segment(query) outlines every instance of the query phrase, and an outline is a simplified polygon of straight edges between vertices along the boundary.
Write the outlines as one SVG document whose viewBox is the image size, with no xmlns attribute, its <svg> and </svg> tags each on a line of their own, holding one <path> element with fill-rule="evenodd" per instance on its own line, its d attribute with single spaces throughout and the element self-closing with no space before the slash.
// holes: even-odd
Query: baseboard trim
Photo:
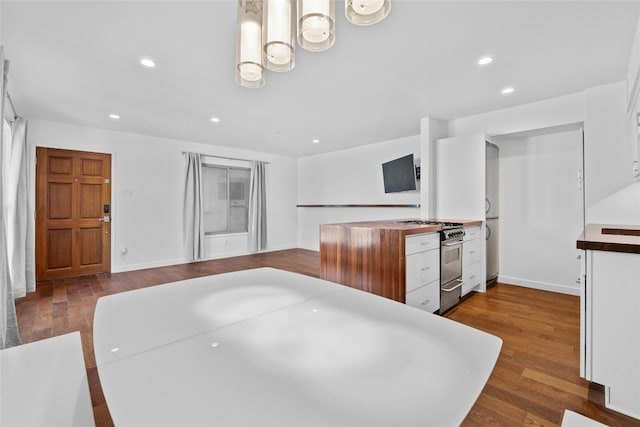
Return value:
<svg viewBox="0 0 640 427">
<path fill-rule="evenodd" d="M 118 273 L 134 271 L 147 269 L 154 268 L 165 267 L 174 265 L 178 265 L 190 262 L 186 260 L 166 260 L 164 261 L 124 265 L 112 267 L 111 273 Z"/>
<path fill-rule="evenodd" d="M 195 261 L 181 259 L 177 259 L 175 260 L 171 260 L 127 265 L 112 267 L 112 273 L 117 273 L 163 267 L 190 263 Z M 240 252 L 217 254 L 211 257 L 198 261 L 197 262 L 228 258 L 250 255 L 253 254 L 245 250 L 244 252 Z M 293 249 L 297 249 L 294 247 L 279 247 L 277 248 L 271 248 L 258 252 L 259 253 L 273 252 L 282 250 Z"/>
<path fill-rule="evenodd" d="M 500 275 L 497 280 L 501 283 L 548 291 L 565 294 L 579 296 L 580 294 L 580 288 L 563 285 L 541 282 L 540 282 Z"/>
</svg>

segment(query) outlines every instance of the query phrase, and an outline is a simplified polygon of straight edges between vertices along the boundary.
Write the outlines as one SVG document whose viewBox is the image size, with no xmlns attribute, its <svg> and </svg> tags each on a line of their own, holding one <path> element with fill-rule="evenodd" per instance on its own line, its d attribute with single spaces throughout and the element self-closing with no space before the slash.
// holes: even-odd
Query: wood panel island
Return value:
<svg viewBox="0 0 640 427">
<path fill-rule="evenodd" d="M 416 248 L 414 252 L 419 252 L 424 260 L 425 266 L 420 269 L 426 277 L 439 279 L 439 257 L 440 241 L 439 237 L 440 225 L 422 225 L 401 223 L 412 219 L 370 221 L 320 225 L 320 255 L 321 261 L 320 278 L 379 295 L 403 303 L 407 302 L 407 257 L 406 248 Z M 430 219 L 431 221 L 461 222 L 465 228 L 478 227 L 483 223 L 479 220 L 454 220 Z M 424 289 L 422 297 L 432 294 L 435 299 L 439 299 L 439 283 L 436 289 Z M 433 268 L 429 266 L 430 260 L 437 259 Z"/>
</svg>

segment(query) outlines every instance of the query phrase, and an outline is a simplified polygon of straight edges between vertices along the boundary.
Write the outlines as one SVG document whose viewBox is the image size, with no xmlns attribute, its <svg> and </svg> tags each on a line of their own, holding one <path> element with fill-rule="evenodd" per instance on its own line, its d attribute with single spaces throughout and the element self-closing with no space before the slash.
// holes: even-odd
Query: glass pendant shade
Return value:
<svg viewBox="0 0 640 427">
<path fill-rule="evenodd" d="M 294 68 L 295 64 L 295 0 L 264 0 L 263 5 L 263 40 L 264 46 L 263 50 L 264 64 L 268 70 L 280 72 L 288 71 Z"/>
<path fill-rule="evenodd" d="M 390 0 L 345 0 L 345 15 L 348 21 L 357 25 L 370 25 L 379 22 L 387 16 L 391 7 Z"/>
<path fill-rule="evenodd" d="M 335 0 L 298 0 L 297 16 L 298 44 L 305 49 L 311 51 L 321 51 L 329 48 L 335 43 Z"/>
<path fill-rule="evenodd" d="M 262 59 L 262 0 L 239 0 L 237 17 L 236 52 L 236 82 L 242 86 L 250 88 L 257 88 L 265 85 L 264 71 Z"/>
</svg>

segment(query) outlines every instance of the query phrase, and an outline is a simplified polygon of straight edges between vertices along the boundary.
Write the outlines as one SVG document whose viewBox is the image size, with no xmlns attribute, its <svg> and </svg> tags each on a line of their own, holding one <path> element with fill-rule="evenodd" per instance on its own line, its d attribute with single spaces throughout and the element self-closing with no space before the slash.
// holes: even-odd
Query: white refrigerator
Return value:
<svg viewBox="0 0 640 427">
<path fill-rule="evenodd" d="M 499 247 L 498 245 L 499 239 L 499 149 L 496 145 L 486 142 L 486 194 L 485 209 L 486 231 L 486 280 L 488 285 L 496 282 L 499 271 L 499 257 L 498 253 Z"/>
</svg>

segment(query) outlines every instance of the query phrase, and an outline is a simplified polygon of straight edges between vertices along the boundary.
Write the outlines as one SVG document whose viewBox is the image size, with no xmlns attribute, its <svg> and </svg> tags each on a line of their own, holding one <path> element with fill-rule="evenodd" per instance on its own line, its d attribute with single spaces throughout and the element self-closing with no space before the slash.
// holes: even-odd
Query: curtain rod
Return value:
<svg viewBox="0 0 640 427">
<path fill-rule="evenodd" d="M 9 102 L 9 106 L 11 107 L 12 113 L 14 120 L 18 117 L 15 107 L 8 91 L 6 93 L 7 98 Z"/>
<path fill-rule="evenodd" d="M 219 159 L 229 160 L 236 161 L 251 161 L 253 160 L 239 158 L 229 157 L 213 155 L 200 153 L 202 156 L 218 158 Z M 182 154 L 188 153 L 187 151 L 183 151 Z M 268 164 L 271 162 L 264 162 L 262 163 Z"/>
</svg>

